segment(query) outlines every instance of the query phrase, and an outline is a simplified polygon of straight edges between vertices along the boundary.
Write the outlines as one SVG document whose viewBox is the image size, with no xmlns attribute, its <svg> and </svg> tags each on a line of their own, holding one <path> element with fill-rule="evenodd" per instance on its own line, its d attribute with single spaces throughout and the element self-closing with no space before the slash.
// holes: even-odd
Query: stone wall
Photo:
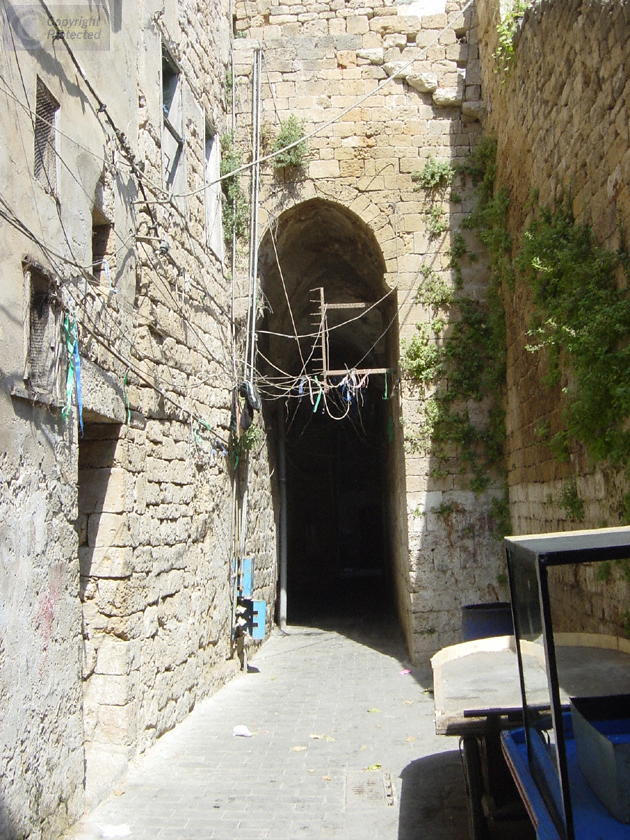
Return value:
<svg viewBox="0 0 630 840">
<path fill-rule="evenodd" d="M 624 2 L 589 0 L 535 2 L 525 15 L 517 35 L 513 60 L 508 76 L 496 72 L 497 26 L 499 19 L 499 2 L 480 0 L 477 4 L 485 113 L 483 130 L 498 137 L 498 182 L 507 186 L 510 194 L 509 229 L 517 246 L 531 216 L 530 197 L 537 190 L 541 205 L 553 207 L 568 198 L 577 223 L 590 225 L 599 244 L 611 249 L 619 248 L 622 231 L 627 241 L 630 230 L 630 147 L 628 131 L 630 36 L 630 6 Z M 568 463 L 559 463 L 536 431 L 546 423 L 554 434 L 560 427 L 563 382 L 549 391 L 540 382 L 547 365 L 542 354 L 533 355 L 526 350 L 531 303 L 527 290 L 518 281 L 515 290 L 506 295 L 508 350 L 507 387 L 507 461 L 513 532 L 521 534 L 617 525 L 623 513 L 623 495 L 629 490 L 625 470 L 604 463 L 595 467 L 583 447 L 572 446 Z M 621 571 L 616 569 L 609 584 L 593 581 L 592 573 L 567 584 L 579 590 L 588 578 L 599 606 L 594 607 L 589 627 L 604 632 L 621 632 L 620 612 L 627 608 L 630 592 Z M 559 503 L 563 488 L 573 479 L 584 506 L 584 519 L 578 523 Z M 568 593 L 565 603 L 573 607 L 581 595 Z"/>
<path fill-rule="evenodd" d="M 236 4 L 236 94 L 239 140 L 246 161 L 251 159 L 252 72 L 254 49 L 263 48 L 262 96 L 264 151 L 268 153 L 281 121 L 292 115 L 304 122 L 306 132 L 318 131 L 309 141 L 310 157 L 301 173 L 274 173 L 271 163 L 262 165 L 260 214 L 261 234 L 287 212 L 316 197 L 334 202 L 356 214 L 375 236 L 386 266 L 385 284 L 396 292 L 398 318 L 394 365 L 398 365 L 400 344 L 414 336 L 417 323 L 428 320 L 430 314 L 415 300 L 425 265 L 453 284 L 448 252 L 461 222 L 474 203 L 470 184 L 461 186 L 463 203 L 446 206 L 447 229 L 436 238 L 429 235 L 429 203 L 415 188 L 412 173 L 421 171 L 429 157 L 456 164 L 466 159 L 482 133 L 476 118 L 482 108 L 476 25 L 471 14 L 458 15 L 465 3 L 445 1 L 439 14 L 423 15 L 422 4 L 363 3 L 337 0 L 310 5 L 262 1 Z M 422 433 L 425 393 L 402 375 L 395 419 L 397 459 L 390 467 L 390 530 L 399 612 L 412 656 L 417 660 L 460 638 L 461 604 L 506 595 L 496 580 L 503 564 L 500 543 L 491 536 L 493 524 L 488 512 L 492 498 L 502 492 L 498 476 L 481 497 L 469 490 L 469 475 L 460 475 L 459 464 L 451 464 L 447 476 L 434 479 L 432 451 L 415 445 Z M 465 290 L 482 294 L 488 275 L 482 262 L 464 266 Z M 485 406 L 475 406 L 480 426 L 486 422 Z M 446 506 L 454 513 L 445 519 L 433 512 Z"/>
<path fill-rule="evenodd" d="M 206 189 L 213 136 L 225 125 L 224 83 L 229 55 L 228 3 L 169 3 L 117 4 L 104 25 L 110 49 L 75 51 L 77 61 L 107 110 L 101 110 L 61 43 L 1 55 L 2 76 L 9 88 L 0 123 L 3 148 L 11 151 L 1 159 L 3 216 L 0 238 L 5 256 L 0 338 L 2 364 L 0 509 L 2 513 L 0 584 L 0 713 L 3 718 L 0 829 L 2 837 L 53 838 L 111 789 L 133 755 L 144 750 L 240 668 L 231 645 L 231 563 L 235 517 L 239 515 L 245 553 L 256 559 L 255 597 L 266 600 L 269 627 L 275 599 L 275 542 L 265 442 L 250 452 L 247 481 L 242 467 L 235 474 L 226 450 L 235 375 L 231 329 L 231 290 Z M 33 162 L 33 137 L 38 77 L 58 105 L 51 169 L 56 183 L 43 183 Z M 66 314 L 70 330 L 76 322 L 82 375 L 83 433 L 79 431 L 76 392 L 67 411 L 65 334 L 60 330 Z M 177 77 L 181 156 L 174 172 L 163 118 L 164 73 Z M 35 393 L 36 373 L 58 355 L 62 364 L 50 394 Z M 49 310 L 49 341 L 35 347 L 33 330 Z M 49 284 L 46 301 L 29 297 L 38 284 Z M 250 512 L 245 523 L 241 502 L 247 485 Z"/>
</svg>

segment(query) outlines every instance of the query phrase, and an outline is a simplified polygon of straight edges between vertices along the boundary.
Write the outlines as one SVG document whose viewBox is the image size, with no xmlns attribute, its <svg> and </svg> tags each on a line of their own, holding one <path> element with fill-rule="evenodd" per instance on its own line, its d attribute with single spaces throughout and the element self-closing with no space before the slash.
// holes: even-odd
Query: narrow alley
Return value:
<svg viewBox="0 0 630 840">
<path fill-rule="evenodd" d="M 289 626 L 286 635 L 277 630 L 243 673 L 211 698 L 202 701 L 179 727 L 164 736 L 148 754 L 138 759 L 119 788 L 64 836 L 69 840 L 96 840 L 105 837 L 171 840 L 251 840 L 314 840 L 321 837 L 348 840 L 463 840 L 467 835 L 466 800 L 457 739 L 435 736 L 430 666 L 411 669 L 397 624 L 348 618 L 308 627 Z M 234 735 L 235 727 L 245 727 L 252 737 Z"/>
</svg>

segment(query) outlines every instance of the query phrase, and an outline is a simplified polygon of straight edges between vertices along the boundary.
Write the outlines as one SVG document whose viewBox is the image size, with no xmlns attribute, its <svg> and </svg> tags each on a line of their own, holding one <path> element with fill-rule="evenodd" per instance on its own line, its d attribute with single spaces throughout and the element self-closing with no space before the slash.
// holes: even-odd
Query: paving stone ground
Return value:
<svg viewBox="0 0 630 840">
<path fill-rule="evenodd" d="M 122 786 L 66 835 L 73 840 L 93 840 L 103 837 L 158 838 L 162 840 L 313 840 L 323 838 L 350 840 L 465 840 L 467 836 L 466 800 L 457 740 L 434 735 L 430 666 L 400 673 L 410 668 L 398 627 L 385 621 L 376 626 L 354 620 L 331 628 L 289 626 L 286 635 L 277 630 L 250 663 L 251 672 L 239 676 L 214 696 L 200 703 L 184 722 L 161 738 L 151 752 L 134 762 Z M 252 737 L 234 737 L 235 726 L 246 726 Z"/>
</svg>

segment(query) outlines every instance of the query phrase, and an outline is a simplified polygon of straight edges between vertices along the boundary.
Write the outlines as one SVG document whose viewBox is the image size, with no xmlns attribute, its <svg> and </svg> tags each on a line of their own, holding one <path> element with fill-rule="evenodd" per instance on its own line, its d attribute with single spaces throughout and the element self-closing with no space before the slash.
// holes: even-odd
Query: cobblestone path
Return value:
<svg viewBox="0 0 630 840">
<path fill-rule="evenodd" d="M 311 840 L 334 837 L 343 840 L 463 840 L 467 837 L 465 795 L 457 740 L 434 735 L 430 667 L 410 670 L 400 632 L 390 623 L 367 628 L 365 622 L 349 621 L 332 629 L 290 627 L 285 635 L 277 630 L 250 663 L 250 672 L 239 676 L 214 696 L 202 702 L 177 729 L 163 736 L 148 754 L 136 760 L 120 788 L 69 832 L 67 838 L 90 840 L 105 837 L 170 840 Z M 252 737 L 234 736 L 234 727 L 246 727 Z"/>
</svg>

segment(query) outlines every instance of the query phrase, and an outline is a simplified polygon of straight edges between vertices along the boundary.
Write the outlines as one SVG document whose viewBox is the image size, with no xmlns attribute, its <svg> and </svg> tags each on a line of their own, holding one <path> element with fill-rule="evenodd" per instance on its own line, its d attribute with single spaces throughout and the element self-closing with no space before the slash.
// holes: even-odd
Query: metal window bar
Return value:
<svg viewBox="0 0 630 840">
<path fill-rule="evenodd" d="M 34 132 L 34 176 L 51 194 L 56 192 L 56 140 L 55 133 L 56 115 L 59 108 L 59 104 L 38 77 L 37 82 L 35 123 Z"/>
<path fill-rule="evenodd" d="M 30 295 L 27 381 L 29 390 L 33 396 L 52 403 L 58 399 L 58 387 L 61 358 L 60 327 L 61 309 L 50 280 L 36 269 L 30 269 Z"/>
</svg>

